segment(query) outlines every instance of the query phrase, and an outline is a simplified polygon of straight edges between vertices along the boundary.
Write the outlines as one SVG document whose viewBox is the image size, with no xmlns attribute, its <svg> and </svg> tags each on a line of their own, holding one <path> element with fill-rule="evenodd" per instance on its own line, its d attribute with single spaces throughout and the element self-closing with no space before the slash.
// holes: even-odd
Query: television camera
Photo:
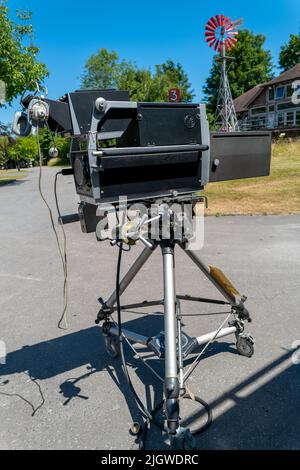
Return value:
<svg viewBox="0 0 300 470">
<path fill-rule="evenodd" d="M 115 228 L 112 243 L 120 246 L 117 280 L 117 287 L 108 300 L 99 299 L 102 304 L 95 323 L 103 322 L 102 328 L 107 352 L 114 358 L 121 354 L 126 377 L 131 385 L 123 353 L 123 340 L 128 342 L 135 351 L 134 345 L 141 344 L 159 358 L 164 359 L 165 367 L 164 377 L 158 377 L 164 382 L 164 400 L 151 413 L 147 410 L 134 390 L 136 400 L 147 421 L 153 421 L 159 408 L 163 406 L 165 421 L 163 428 L 169 435 L 175 448 L 192 449 L 194 445 L 191 431 L 181 426 L 179 405 L 182 398 L 194 399 L 208 410 L 208 425 L 211 420 L 208 404 L 188 391 L 186 383 L 209 345 L 220 338 L 235 334 L 238 353 L 251 358 L 254 351 L 252 336 L 245 332 L 245 324 L 252 319 L 245 305 L 246 297 L 238 291 L 219 268 L 206 265 L 194 251 L 187 249 L 192 234 L 183 233 L 181 237 L 174 237 L 177 222 L 173 216 L 172 204 L 178 203 L 182 206 L 188 202 L 194 207 L 203 197 L 203 190 L 208 183 L 270 175 L 271 134 L 267 132 L 210 132 L 204 104 L 178 103 L 153 103 L 131 102 L 127 91 L 99 90 L 81 90 L 66 94 L 60 100 L 51 100 L 43 96 L 29 95 L 22 100 L 23 110 L 16 113 L 13 128 L 17 135 L 26 136 L 34 129 L 47 125 L 51 131 L 71 138 L 70 155 L 71 168 L 62 172 L 74 176 L 75 188 L 80 199 L 79 218 L 83 232 L 97 232 L 97 226 L 100 220 L 98 209 L 104 205 L 108 210 L 120 208 L 120 197 L 126 196 L 126 204 L 143 203 L 147 211 L 132 221 L 122 220 Z M 157 247 L 161 248 L 163 262 L 164 298 L 125 306 L 120 304 L 120 297 Z M 175 246 L 182 248 L 199 269 L 221 294 L 225 300 L 210 299 L 177 294 L 175 286 L 174 253 Z M 182 331 L 182 320 L 180 305 L 183 301 L 230 306 L 232 320 L 226 319 L 216 331 L 200 336 L 191 337 Z M 121 312 L 129 308 L 150 307 L 159 305 L 164 307 L 164 332 L 152 337 L 148 337 L 122 329 Z M 126 275 L 120 280 L 120 265 L 123 244 L 134 245 L 139 239 L 145 247 Z M 143 236 L 143 230 L 155 221 L 158 225 L 158 237 Z M 190 354 L 194 354 L 200 346 L 202 349 L 189 369 L 185 372 L 184 361 Z M 169 237 L 163 237 L 163 221 L 166 216 L 172 219 Z M 159 206 L 154 216 L 150 209 L 153 204 Z M 115 311 L 118 315 L 118 322 L 112 319 Z M 192 432 L 197 434 L 202 428 Z"/>
</svg>

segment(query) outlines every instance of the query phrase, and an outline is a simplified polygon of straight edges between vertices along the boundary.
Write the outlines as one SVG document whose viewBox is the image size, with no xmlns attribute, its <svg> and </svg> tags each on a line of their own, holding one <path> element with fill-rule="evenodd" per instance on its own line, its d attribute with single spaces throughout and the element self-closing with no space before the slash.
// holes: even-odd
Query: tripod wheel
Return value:
<svg viewBox="0 0 300 470">
<path fill-rule="evenodd" d="M 104 338 L 105 345 L 107 353 L 111 358 L 116 358 L 120 356 L 120 347 L 119 338 L 115 336 L 109 335 L 105 335 Z"/>
<path fill-rule="evenodd" d="M 252 336 L 248 334 L 243 334 L 238 336 L 236 344 L 237 350 L 240 355 L 250 358 L 253 356 L 254 352 L 254 341 Z"/>
<path fill-rule="evenodd" d="M 171 437 L 171 446 L 172 450 L 183 450 L 187 451 L 196 450 L 196 441 L 189 429 L 186 429 L 182 428 L 178 431 L 176 436 Z"/>
</svg>

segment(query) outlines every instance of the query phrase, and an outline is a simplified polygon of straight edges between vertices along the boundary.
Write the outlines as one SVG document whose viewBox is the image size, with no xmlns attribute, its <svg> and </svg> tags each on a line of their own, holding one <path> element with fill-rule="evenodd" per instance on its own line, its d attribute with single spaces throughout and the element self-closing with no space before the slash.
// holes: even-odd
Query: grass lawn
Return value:
<svg viewBox="0 0 300 470">
<path fill-rule="evenodd" d="M 0 170 L 0 186 L 11 183 L 17 180 L 21 180 L 25 178 L 30 170 L 26 169 L 21 169 L 19 173 L 17 169 L 12 169 L 14 170 Z"/>
<path fill-rule="evenodd" d="M 208 198 L 209 208 L 206 212 L 207 215 L 264 215 L 295 214 L 300 213 L 300 140 L 296 140 L 291 142 L 281 142 L 273 144 L 271 175 L 272 176 L 268 177 L 209 184 L 206 189 L 205 194 Z"/>
</svg>

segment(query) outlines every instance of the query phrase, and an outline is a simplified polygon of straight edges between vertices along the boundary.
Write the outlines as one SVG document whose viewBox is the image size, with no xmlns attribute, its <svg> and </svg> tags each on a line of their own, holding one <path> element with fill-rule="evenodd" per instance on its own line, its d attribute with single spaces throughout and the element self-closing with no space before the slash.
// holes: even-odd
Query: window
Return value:
<svg viewBox="0 0 300 470">
<path fill-rule="evenodd" d="M 272 89 L 269 89 L 269 101 L 273 101 L 275 99 L 275 95 L 274 88 L 270 88 Z"/>
<path fill-rule="evenodd" d="M 252 128 L 256 128 L 265 127 L 266 125 L 266 120 L 265 116 L 259 116 L 256 118 L 251 120 L 251 126 Z"/>
<path fill-rule="evenodd" d="M 294 126 L 294 119 L 295 113 L 293 112 L 289 112 L 287 113 L 286 114 L 286 125 L 292 127 L 290 126 Z"/>
<path fill-rule="evenodd" d="M 276 100 L 280 100 L 285 98 L 285 87 L 278 87 L 276 90 Z"/>
<path fill-rule="evenodd" d="M 300 126 L 300 111 L 297 111 L 296 114 L 296 125 L 299 126 Z"/>
<path fill-rule="evenodd" d="M 266 118 L 264 117 L 259 117 L 259 126 L 261 127 L 265 127 L 266 125 Z"/>
<path fill-rule="evenodd" d="M 288 109 L 292 109 L 296 107 L 300 108 L 299 107 L 299 105 L 296 105 L 290 102 L 286 102 L 288 103 L 281 103 L 277 105 L 277 110 L 280 111 L 286 110 Z"/>
<path fill-rule="evenodd" d="M 265 114 L 266 112 L 266 107 L 260 107 L 258 108 L 254 108 L 251 110 L 251 114 L 254 116 L 261 114 Z"/>
<path fill-rule="evenodd" d="M 275 105 L 270 105 L 269 108 L 269 112 L 271 113 L 275 112 Z"/>
<path fill-rule="evenodd" d="M 287 88 L 287 92 L 286 96 L 288 97 L 292 97 L 292 96 L 294 92 L 294 87 L 293 89 L 292 85 L 288 85 Z"/>
<path fill-rule="evenodd" d="M 278 127 L 280 127 L 284 126 L 284 113 L 280 113 L 279 115 L 278 113 L 277 121 Z"/>
</svg>

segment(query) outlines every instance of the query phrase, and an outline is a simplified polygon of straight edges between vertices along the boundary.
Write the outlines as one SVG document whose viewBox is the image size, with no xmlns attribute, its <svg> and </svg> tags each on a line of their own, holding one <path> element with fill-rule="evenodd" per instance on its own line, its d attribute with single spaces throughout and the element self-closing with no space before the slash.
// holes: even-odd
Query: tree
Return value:
<svg viewBox="0 0 300 470">
<path fill-rule="evenodd" d="M 12 21 L 9 17 L 9 11 L 6 0 L 0 0 L 0 80 L 5 84 L 6 92 L 4 104 L 0 102 L 0 107 L 11 103 L 13 99 L 25 90 L 35 90 L 37 82 L 42 82 L 48 73 L 45 65 L 37 60 L 39 49 L 33 45 L 33 27 L 30 21 L 32 16 L 30 12 L 24 11 L 17 11 L 18 22 Z"/>
<path fill-rule="evenodd" d="M 87 61 L 85 65 L 84 72 L 82 79 L 82 88 L 114 88 L 117 86 L 120 73 L 123 65 L 119 63 L 119 59 L 118 54 L 114 51 L 110 52 L 104 48 L 100 48 L 96 54 L 92 54 Z"/>
<path fill-rule="evenodd" d="M 67 138 L 60 136 L 54 136 L 49 129 L 46 127 L 39 131 L 39 138 L 40 146 L 43 158 L 43 163 L 47 163 L 50 158 L 49 154 L 49 150 L 54 147 L 58 149 L 58 155 L 59 163 L 64 164 L 69 164 L 68 155 L 70 146 L 70 142 Z"/>
<path fill-rule="evenodd" d="M 279 58 L 279 63 L 280 67 L 284 72 L 292 68 L 300 62 L 300 33 L 297 35 L 291 34 L 290 37 L 289 42 L 285 44 L 281 47 Z"/>
<path fill-rule="evenodd" d="M 188 76 L 180 63 L 175 64 L 170 58 L 167 62 L 156 66 L 156 70 L 155 74 L 153 78 L 155 84 L 154 91 L 158 92 L 158 97 L 156 98 L 164 97 L 165 100 L 168 96 L 168 90 L 171 88 L 180 88 L 181 92 L 181 100 L 185 102 L 191 102 L 194 96 L 194 92 L 191 88 L 191 84 L 189 81 Z M 159 101 L 159 99 L 154 99 L 154 101 Z"/>
<path fill-rule="evenodd" d="M 239 30 L 238 41 L 235 47 L 231 50 L 229 54 L 233 58 L 228 68 L 228 75 L 233 97 L 234 99 L 259 84 L 266 82 L 273 78 L 273 69 L 272 56 L 270 51 L 264 49 L 266 37 L 262 34 L 255 35 L 250 30 Z M 204 88 L 205 98 L 208 103 L 208 110 L 210 114 L 214 114 L 216 108 L 220 79 L 220 62 L 215 60 L 211 69 L 210 75 L 206 81 Z"/>
<path fill-rule="evenodd" d="M 44 127 L 44 128 L 39 130 L 39 141 L 42 155 L 43 159 L 43 163 L 45 163 L 46 164 L 50 157 L 49 156 L 49 151 L 51 147 L 54 147 L 54 138 L 51 131 L 50 131 L 48 127 Z"/>
<path fill-rule="evenodd" d="M 18 138 L 15 144 L 8 147 L 8 154 L 9 158 L 13 160 L 16 164 L 19 172 L 20 170 L 20 165 L 21 161 L 25 161 L 33 163 L 34 161 L 38 159 L 38 149 L 36 140 L 34 136 L 23 138 Z"/>
<path fill-rule="evenodd" d="M 101 48 L 97 53 L 92 55 L 86 62 L 82 79 L 82 88 L 109 88 L 124 89 L 129 91 L 131 99 L 139 101 L 168 101 L 168 91 L 170 88 L 177 87 L 181 89 L 181 93 L 182 101 L 191 101 L 194 95 L 188 77 L 180 63 L 175 64 L 172 60 L 168 60 L 164 63 L 155 67 L 154 74 L 150 69 L 142 68 L 138 68 L 137 65 L 129 61 L 121 60 L 115 51 L 111 51 Z"/>
<path fill-rule="evenodd" d="M 9 147 L 8 137 L 6 136 L 0 136 L 0 166 L 5 165 L 8 159 L 8 145 Z"/>
</svg>

